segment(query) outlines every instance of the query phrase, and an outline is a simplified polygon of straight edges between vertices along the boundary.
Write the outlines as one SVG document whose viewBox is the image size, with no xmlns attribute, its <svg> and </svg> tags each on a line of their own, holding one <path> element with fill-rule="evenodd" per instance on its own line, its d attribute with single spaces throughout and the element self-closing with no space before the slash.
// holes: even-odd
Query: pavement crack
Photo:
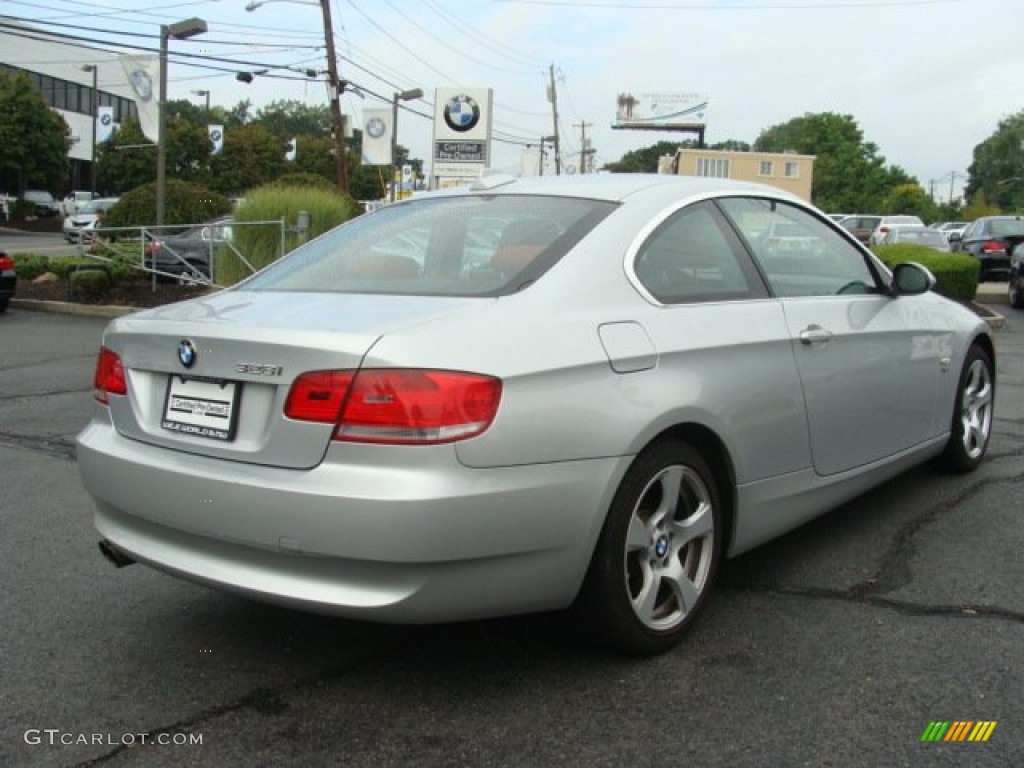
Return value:
<svg viewBox="0 0 1024 768">
<path fill-rule="evenodd" d="M 75 441 L 69 438 L 58 436 L 23 435 L 0 432 L 0 445 L 14 448 L 42 453 L 71 461 L 76 461 Z"/>
<path fill-rule="evenodd" d="M 879 595 L 868 595 L 858 590 L 856 586 L 848 589 L 808 588 L 793 588 L 774 586 L 763 586 L 730 584 L 725 588 L 730 590 L 765 593 L 780 596 L 853 603 L 884 608 L 908 616 L 943 616 L 962 619 L 993 619 L 1024 624 L 1024 612 L 1016 611 L 998 606 L 974 604 L 930 604 L 896 599 Z"/>
<path fill-rule="evenodd" d="M 45 391 L 40 391 L 22 394 L 0 395 L 0 402 L 5 401 L 10 401 L 22 399 L 30 399 L 72 394 L 80 395 L 84 393 L 90 393 L 94 390 L 90 388 L 77 387 L 68 389 Z"/>
<path fill-rule="evenodd" d="M 891 592 L 911 582 L 912 576 L 909 562 L 916 550 L 916 538 L 921 531 L 947 512 L 958 508 L 960 504 L 989 487 L 1001 485 L 1018 486 L 1024 479 L 1024 472 L 1015 476 L 981 479 L 976 481 L 968 486 L 956 496 L 935 505 L 907 524 L 895 534 L 888 550 L 882 557 L 877 572 L 850 588 L 851 593 L 867 598 Z"/>
</svg>

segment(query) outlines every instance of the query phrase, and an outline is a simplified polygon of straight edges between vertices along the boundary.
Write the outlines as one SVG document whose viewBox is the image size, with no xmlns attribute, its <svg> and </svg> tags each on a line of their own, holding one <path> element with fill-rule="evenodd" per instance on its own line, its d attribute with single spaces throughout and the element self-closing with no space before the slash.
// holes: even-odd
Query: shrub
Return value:
<svg viewBox="0 0 1024 768">
<path fill-rule="evenodd" d="M 889 269 L 902 262 L 916 262 L 930 270 L 936 279 L 935 292 L 957 301 L 972 301 L 976 296 L 980 265 L 977 259 L 962 253 L 943 253 L 928 247 L 910 243 L 904 244 L 880 245 L 871 248 Z"/>
<path fill-rule="evenodd" d="M 329 191 L 338 192 L 338 188 L 335 183 L 320 174 L 304 172 L 297 172 L 283 175 L 266 186 L 277 188 L 306 187 L 321 189 Z"/>
<path fill-rule="evenodd" d="M 111 281 L 105 269 L 87 269 L 87 270 L 72 272 L 70 276 L 70 293 L 72 297 L 84 300 L 92 300 L 104 297 L 110 289 Z"/>
<path fill-rule="evenodd" d="M 209 190 L 199 185 L 176 180 L 168 180 L 165 187 L 165 224 L 196 224 L 231 212 L 232 204 L 229 198 Z M 155 225 L 156 203 L 156 183 L 148 183 L 123 194 L 118 202 L 104 215 L 103 224 L 108 227 L 132 227 L 151 226 Z"/>
<path fill-rule="evenodd" d="M 359 214 L 359 206 L 353 199 L 330 188 L 315 186 L 287 187 L 271 184 L 247 192 L 244 201 L 235 212 L 234 219 L 239 222 L 248 222 L 284 220 L 286 229 L 284 251 L 289 251 L 301 244 L 300 234 L 295 231 L 299 210 L 310 213 L 310 228 L 303 238 L 312 239 Z M 233 230 L 233 245 L 258 270 L 281 256 L 281 233 L 278 227 L 236 226 Z M 216 282 L 223 285 L 232 284 L 250 275 L 249 269 L 228 249 L 217 253 L 215 263 Z"/>
<path fill-rule="evenodd" d="M 69 279 L 70 275 L 81 267 L 96 265 L 102 263 L 96 260 L 83 257 L 69 256 L 65 257 L 54 258 L 49 260 L 48 271 L 51 272 L 61 279 Z"/>
<path fill-rule="evenodd" d="M 49 271 L 49 259 L 41 254 L 29 253 L 15 253 L 11 256 L 15 264 L 15 271 L 19 280 L 30 281 L 41 275 Z"/>
</svg>

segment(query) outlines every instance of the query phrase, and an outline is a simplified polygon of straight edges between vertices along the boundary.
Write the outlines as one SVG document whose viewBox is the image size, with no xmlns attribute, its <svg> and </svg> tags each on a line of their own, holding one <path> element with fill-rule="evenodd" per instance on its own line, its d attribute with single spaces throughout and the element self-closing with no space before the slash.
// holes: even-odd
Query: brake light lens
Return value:
<svg viewBox="0 0 1024 768">
<path fill-rule="evenodd" d="M 5 253 L 0 253 L 0 271 L 7 271 L 14 270 L 15 267 L 13 259 Z"/>
<path fill-rule="evenodd" d="M 97 401 L 104 404 L 109 404 L 109 394 L 122 395 L 127 395 L 127 385 L 123 365 L 119 356 L 111 350 L 102 346 L 98 356 L 94 379 L 94 396 Z"/>
<path fill-rule="evenodd" d="M 285 414 L 289 419 L 335 424 L 338 420 L 344 400 L 355 376 L 355 371 L 318 371 L 304 374 L 295 380 L 291 388 L 285 406 Z"/>
<path fill-rule="evenodd" d="M 1003 243 L 993 240 L 987 242 L 982 245 L 982 251 L 986 253 L 999 252 L 1006 252 L 1006 247 Z"/>
<path fill-rule="evenodd" d="M 336 423 L 333 439 L 348 442 L 408 445 L 441 444 L 465 439 L 481 434 L 493 423 L 500 400 L 502 385 L 498 378 L 472 373 L 424 369 L 368 369 L 357 371 L 314 372 L 299 377 L 293 385 L 286 403 L 285 412 L 289 418 Z"/>
</svg>

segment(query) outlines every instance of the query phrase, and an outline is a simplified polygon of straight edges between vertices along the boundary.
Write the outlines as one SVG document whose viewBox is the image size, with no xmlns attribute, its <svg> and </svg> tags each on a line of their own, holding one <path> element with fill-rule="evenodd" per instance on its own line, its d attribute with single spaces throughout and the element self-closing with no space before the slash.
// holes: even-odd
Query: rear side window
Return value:
<svg viewBox="0 0 1024 768">
<path fill-rule="evenodd" d="M 763 285 L 731 228 L 711 203 L 699 203 L 678 211 L 658 227 L 638 251 L 634 263 L 634 273 L 637 280 L 652 297 L 662 304 L 672 304 L 742 299 L 765 294 Z"/>
<path fill-rule="evenodd" d="M 515 293 L 538 279 L 616 206 L 609 202 L 575 198 L 501 195 L 461 196 L 427 198 L 388 206 L 344 224 L 297 250 L 243 284 L 246 290 L 379 293 L 414 295 L 493 296 Z"/>
</svg>

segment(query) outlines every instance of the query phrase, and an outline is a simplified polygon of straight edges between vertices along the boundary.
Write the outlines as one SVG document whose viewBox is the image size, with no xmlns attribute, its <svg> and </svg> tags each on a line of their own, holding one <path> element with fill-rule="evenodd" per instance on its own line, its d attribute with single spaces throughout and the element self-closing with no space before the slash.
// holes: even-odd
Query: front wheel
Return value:
<svg viewBox="0 0 1024 768">
<path fill-rule="evenodd" d="M 713 582 L 721 556 L 722 539 L 721 508 L 715 478 L 706 462 L 689 444 L 666 440 L 642 452 L 625 476 L 613 500 L 580 597 L 580 604 L 598 637 L 625 653 L 650 654 L 665 651 L 677 644 L 702 607 Z"/>
<path fill-rule="evenodd" d="M 991 434 L 995 394 L 994 366 L 986 351 L 976 344 L 968 351 L 958 383 L 957 394 L 952 417 L 951 434 L 941 459 L 947 468 L 957 472 L 973 471 L 980 463 L 986 451 Z"/>
</svg>

